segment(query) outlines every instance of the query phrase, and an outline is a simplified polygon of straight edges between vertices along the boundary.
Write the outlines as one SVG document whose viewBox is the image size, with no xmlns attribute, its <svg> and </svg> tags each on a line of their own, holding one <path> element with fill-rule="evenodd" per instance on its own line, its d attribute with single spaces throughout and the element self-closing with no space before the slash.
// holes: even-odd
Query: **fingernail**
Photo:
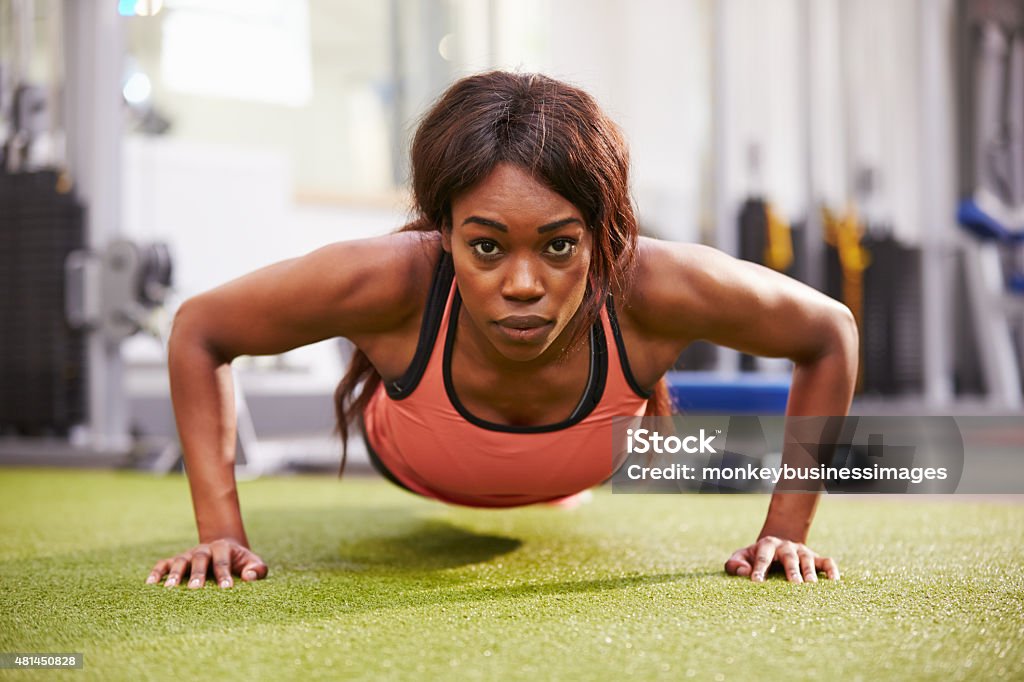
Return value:
<svg viewBox="0 0 1024 682">
<path fill-rule="evenodd" d="M 165 587 L 170 588 L 175 586 L 175 581 L 172 579 L 170 579 L 165 583 Z"/>
<path fill-rule="evenodd" d="M 248 580 L 252 580 L 256 578 L 256 572 L 252 570 L 249 570 L 245 572 L 243 577 Z"/>
<path fill-rule="evenodd" d="M 146 584 L 152 584 L 157 582 L 157 578 L 156 577 L 151 575 L 146 580 Z"/>
<path fill-rule="evenodd" d="M 226 588 L 230 587 L 231 584 L 229 580 L 226 579 L 221 581 L 220 586 L 222 588 Z"/>
<path fill-rule="evenodd" d="M 763 573 L 759 572 L 756 572 L 752 574 L 752 579 L 755 581 L 763 581 L 764 575 L 763 577 Z"/>
<path fill-rule="evenodd" d="M 197 579 L 193 579 L 190 583 L 190 587 L 197 587 L 200 585 L 200 581 L 197 577 Z"/>
</svg>

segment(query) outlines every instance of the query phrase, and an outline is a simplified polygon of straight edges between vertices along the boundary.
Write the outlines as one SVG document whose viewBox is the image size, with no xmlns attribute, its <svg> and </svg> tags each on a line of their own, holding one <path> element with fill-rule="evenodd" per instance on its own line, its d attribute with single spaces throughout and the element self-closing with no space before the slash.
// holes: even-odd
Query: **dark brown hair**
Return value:
<svg viewBox="0 0 1024 682">
<path fill-rule="evenodd" d="M 638 235 L 637 222 L 629 192 L 629 161 L 627 145 L 618 127 L 602 112 L 593 98 L 581 89 L 542 75 L 492 71 L 463 78 L 449 87 L 423 117 L 411 146 L 411 166 L 415 219 L 397 231 L 450 231 L 452 199 L 485 179 L 500 162 L 515 164 L 577 207 L 587 221 L 594 245 L 586 292 L 570 348 L 579 342 L 597 319 L 614 281 L 619 291 L 627 290 L 633 274 Z M 357 350 L 334 395 L 338 434 L 343 441 L 342 471 L 345 463 L 349 425 L 360 417 L 382 378 L 364 354 Z M 662 378 L 649 403 L 648 414 L 670 414 L 668 390 Z"/>
</svg>

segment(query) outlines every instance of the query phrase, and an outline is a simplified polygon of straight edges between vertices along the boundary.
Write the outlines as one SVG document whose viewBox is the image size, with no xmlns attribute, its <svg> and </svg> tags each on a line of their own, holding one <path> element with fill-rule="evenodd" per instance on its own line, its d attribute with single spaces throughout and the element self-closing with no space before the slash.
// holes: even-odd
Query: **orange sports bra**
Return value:
<svg viewBox="0 0 1024 682">
<path fill-rule="evenodd" d="M 583 396 L 568 419 L 551 425 L 515 426 L 493 423 L 475 417 L 460 403 L 452 384 L 450 366 L 453 342 L 461 301 L 449 253 L 442 251 L 432 282 L 413 361 L 401 379 L 379 386 L 363 412 L 363 433 L 372 463 L 391 481 L 415 493 L 449 503 L 479 507 L 512 507 L 559 499 L 606 481 L 621 463 L 623 454 L 612 451 L 612 418 L 616 416 L 643 416 L 651 393 L 640 388 L 631 373 L 610 296 L 590 332 L 590 376 Z M 443 329 L 443 343 L 436 343 Z"/>
</svg>

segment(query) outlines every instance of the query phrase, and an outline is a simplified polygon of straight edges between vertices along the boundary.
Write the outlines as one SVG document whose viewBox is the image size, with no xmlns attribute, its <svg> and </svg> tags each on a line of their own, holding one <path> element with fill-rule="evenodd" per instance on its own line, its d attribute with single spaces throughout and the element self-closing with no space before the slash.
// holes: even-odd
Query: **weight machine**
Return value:
<svg viewBox="0 0 1024 682">
<path fill-rule="evenodd" d="M 0 138 L 3 142 L 0 182 L 0 287 L 5 295 L 0 310 L 0 461 L 27 464 L 54 463 L 81 465 L 126 464 L 151 444 L 137 442 L 129 433 L 120 346 L 124 339 L 143 331 L 162 337 L 167 326 L 160 321 L 171 291 L 172 267 L 170 252 L 164 243 L 139 244 L 120 238 L 120 182 L 123 46 L 120 18 L 106 3 L 94 0 L 6 0 L 0 7 L 9 36 L 6 52 L 0 53 Z M 30 67 L 40 26 L 46 35 L 49 84 L 30 82 Z"/>
</svg>

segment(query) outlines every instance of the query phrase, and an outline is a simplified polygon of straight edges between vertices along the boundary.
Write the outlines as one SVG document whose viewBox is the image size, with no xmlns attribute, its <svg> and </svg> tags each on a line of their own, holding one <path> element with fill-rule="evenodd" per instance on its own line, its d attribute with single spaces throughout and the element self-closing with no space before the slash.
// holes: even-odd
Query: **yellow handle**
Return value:
<svg viewBox="0 0 1024 682">
<path fill-rule="evenodd" d="M 837 249 L 843 278 L 842 291 L 843 302 L 848 306 L 855 318 L 859 331 L 863 337 L 863 273 L 871 264 L 870 253 L 860 244 L 864 231 L 854 208 L 849 207 L 842 217 L 837 217 L 827 208 L 823 208 L 823 218 L 826 242 Z M 862 388 L 863 372 L 863 363 L 860 363 L 856 387 L 858 391 Z"/>
<path fill-rule="evenodd" d="M 771 205 L 765 204 L 767 230 L 764 257 L 764 263 L 769 267 L 781 272 L 787 271 L 793 261 L 793 246 L 791 228 Z"/>
</svg>

